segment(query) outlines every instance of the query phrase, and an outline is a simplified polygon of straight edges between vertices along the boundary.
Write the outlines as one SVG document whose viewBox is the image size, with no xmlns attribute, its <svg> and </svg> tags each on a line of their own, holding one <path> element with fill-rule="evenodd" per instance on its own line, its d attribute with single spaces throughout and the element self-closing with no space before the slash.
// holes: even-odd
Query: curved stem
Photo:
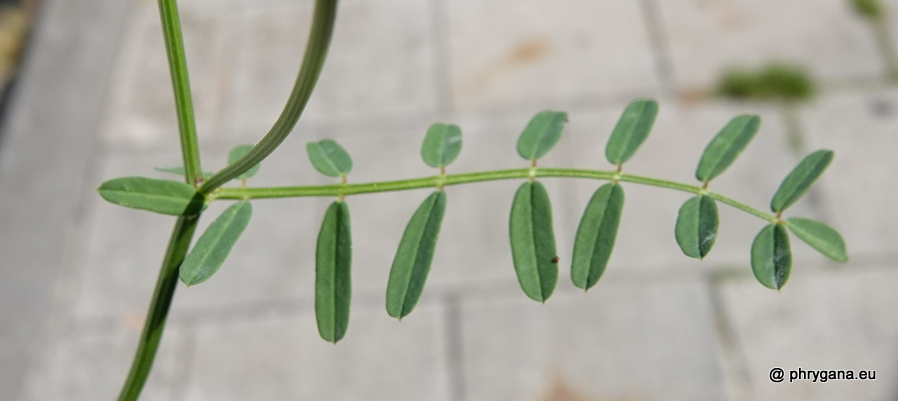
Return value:
<svg viewBox="0 0 898 401">
<path fill-rule="evenodd" d="M 532 172 L 535 177 L 564 177 L 609 180 L 615 180 L 671 189 L 697 194 L 705 194 L 720 202 L 734 207 L 768 221 L 775 221 L 776 217 L 740 202 L 697 186 L 648 177 L 619 173 L 611 171 L 601 171 L 559 168 L 525 168 L 450 175 L 443 175 L 403 180 L 343 185 L 295 186 L 281 187 L 233 188 L 222 188 L 210 195 L 210 199 L 230 199 L 235 200 L 269 198 L 324 196 L 343 196 L 356 194 L 382 192 L 455 185 L 476 182 L 512 179 L 529 179 Z"/>
<path fill-rule="evenodd" d="M 158 0 L 162 25 L 174 94 L 178 119 L 182 154 L 185 171 L 186 182 L 191 185 L 197 185 L 203 178 L 202 173 L 194 113 L 181 28 L 176 0 Z"/>
<path fill-rule="evenodd" d="M 200 193 L 207 194 L 261 162 L 279 146 L 292 130 L 302 113 L 310 97 L 319 76 L 324 63 L 331 38 L 336 15 L 337 0 L 317 0 L 315 8 L 311 30 L 304 57 L 298 76 L 287 103 L 280 116 L 265 137 L 245 155 L 234 163 L 221 170 L 202 185 L 199 189 Z"/>
<path fill-rule="evenodd" d="M 186 254 L 199 219 L 199 215 L 179 217 L 173 231 L 157 281 L 156 285 L 134 360 L 126 381 L 118 399 L 120 401 L 137 401 L 152 366 L 163 332 L 174 293 L 179 279 L 178 270 Z"/>
</svg>

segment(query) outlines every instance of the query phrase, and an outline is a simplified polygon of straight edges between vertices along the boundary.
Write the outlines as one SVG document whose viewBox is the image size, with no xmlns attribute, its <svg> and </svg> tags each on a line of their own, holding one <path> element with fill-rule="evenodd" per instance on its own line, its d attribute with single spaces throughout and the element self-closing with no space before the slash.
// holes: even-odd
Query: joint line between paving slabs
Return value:
<svg viewBox="0 0 898 401">
<path fill-rule="evenodd" d="M 672 61 L 669 43 L 665 34 L 664 26 L 656 0 L 639 0 L 640 8 L 642 12 L 647 35 L 649 41 L 653 56 L 655 68 L 662 91 L 671 95 L 675 95 L 677 90 L 677 79 L 675 70 Z"/>
</svg>

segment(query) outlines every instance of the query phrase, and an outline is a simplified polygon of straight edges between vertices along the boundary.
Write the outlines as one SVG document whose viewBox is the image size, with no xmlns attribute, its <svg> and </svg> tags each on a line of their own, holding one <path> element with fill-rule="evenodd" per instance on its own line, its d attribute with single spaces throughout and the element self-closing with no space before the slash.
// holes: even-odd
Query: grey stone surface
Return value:
<svg viewBox="0 0 898 401">
<path fill-rule="evenodd" d="M 330 51 L 318 85 L 304 115 L 306 121 L 332 121 L 394 114 L 407 115 L 433 112 L 435 105 L 434 47 L 429 23 L 430 5 L 426 2 L 407 0 L 394 0 L 375 2 L 350 0 L 340 2 L 339 17 Z M 312 1 L 282 2 L 267 6 L 247 7 L 240 20 L 241 27 L 236 51 L 232 91 L 227 109 L 229 129 L 234 130 L 236 135 L 268 126 L 274 122 L 283 107 L 297 74 L 311 18 Z"/>
<path fill-rule="evenodd" d="M 462 309 L 466 400 L 529 400 L 552 399 L 551 394 L 559 385 L 585 399 L 695 400 L 718 400 L 724 397 L 718 360 L 713 350 L 714 336 L 708 295 L 702 282 L 693 280 L 673 280 L 666 283 L 601 283 L 585 295 L 580 291 L 568 291 L 554 295 L 544 306 L 522 297 L 464 302 Z"/>
<path fill-rule="evenodd" d="M 637 1 L 609 1 L 595 2 L 561 1 L 552 2 L 495 0 L 446 1 L 446 31 L 451 82 L 450 91 L 453 106 L 464 109 L 504 106 L 529 102 L 556 102 L 572 98 L 656 93 L 658 87 L 647 33 Z"/>
<path fill-rule="evenodd" d="M 676 212 L 689 195 L 625 182 L 627 203 L 615 250 L 605 276 L 587 295 L 572 286 L 568 273 L 573 237 L 586 202 L 601 180 L 541 178 L 551 194 L 560 266 L 559 288 L 545 306 L 523 296 L 512 267 L 508 238 L 508 209 L 520 180 L 447 187 L 448 207 L 427 287 L 416 310 L 399 324 L 384 313 L 384 289 L 399 239 L 411 214 L 432 189 L 349 197 L 354 235 L 353 317 L 347 337 L 335 347 L 318 339 L 313 312 L 314 248 L 322 216 L 331 198 L 256 200 L 250 225 L 219 272 L 202 286 L 178 289 L 159 361 L 144 398 L 180 400 L 280 399 L 393 400 L 666 400 L 887 399 L 894 396 L 895 327 L 893 323 L 894 209 L 896 90 L 850 84 L 825 86 L 818 100 L 797 109 L 809 149 L 833 148 L 837 158 L 816 189 L 786 213 L 827 221 L 844 233 L 852 262 L 839 269 L 793 237 L 795 264 L 789 284 L 779 295 L 754 282 L 748 264 L 750 243 L 765 222 L 721 204 L 721 231 L 713 252 L 703 262 L 683 257 L 672 235 Z M 528 166 L 515 152 L 516 139 L 534 113 L 544 109 L 568 110 L 570 122 L 560 142 L 538 165 L 610 170 L 603 148 L 621 111 L 632 97 L 665 94 L 672 74 L 679 89 L 705 88 L 731 60 L 755 63 L 777 56 L 806 63 L 827 82 L 880 76 L 882 69 L 870 35 L 841 2 L 649 1 L 563 2 L 342 0 L 334 40 L 319 86 L 296 130 L 265 163 L 250 186 L 333 184 L 338 181 L 315 172 L 306 157 L 306 141 L 336 138 L 354 157 L 350 183 L 421 177 L 437 173 L 420 161 L 420 144 L 428 125 L 437 120 L 458 124 L 464 132 L 463 152 L 446 171 L 451 174 Z M 112 399 L 129 365 L 173 218 L 104 204 L 93 189 L 108 178 L 130 175 L 176 178 L 151 168 L 181 164 L 171 93 L 154 1 L 134 0 L 97 13 L 92 2 L 48 3 L 50 19 L 36 35 L 37 49 L 7 131 L 0 166 L 0 306 L 0 399 L 16 401 L 24 384 L 28 400 Z M 310 0 L 181 0 L 181 6 L 205 169 L 221 169 L 233 144 L 258 142 L 277 116 L 295 78 L 311 16 Z M 752 144 L 709 188 L 764 211 L 781 180 L 801 158 L 786 148 L 781 109 L 766 105 L 661 96 L 661 110 L 652 135 L 623 171 L 693 184 L 695 164 L 710 138 L 735 114 L 759 113 L 765 122 Z M 766 375 L 778 363 L 785 369 L 877 369 L 877 382 L 770 384 Z M 201 231 L 228 205 L 216 201 L 202 218 Z"/>
<path fill-rule="evenodd" d="M 724 0 L 657 1 L 676 75 L 681 90 L 689 91 L 710 89 L 724 69 L 733 66 L 757 67 L 772 61 L 784 61 L 800 64 L 825 81 L 842 81 L 860 78 L 874 78 L 883 76 L 885 69 L 872 32 L 862 19 L 855 15 L 846 0 L 792 0 L 788 1 Z"/>
<path fill-rule="evenodd" d="M 834 149 L 835 157 L 824 180 L 827 218 L 849 241 L 851 252 L 858 254 L 893 254 L 896 250 L 895 239 L 898 234 L 898 211 L 893 205 L 898 196 L 898 189 L 895 185 L 894 172 L 898 170 L 898 160 L 895 156 L 898 151 L 898 137 L 894 134 L 898 128 L 898 93 L 892 88 L 877 91 L 845 94 L 821 99 L 816 107 L 807 111 L 805 117 L 810 145 L 814 148 Z"/>
<path fill-rule="evenodd" d="M 51 0 L 43 3 L 40 29 L 29 38 L 32 46 L 25 59 L 2 130 L 3 138 L 0 156 L 0 328 L 0 399 L 15 400 L 19 398 L 33 355 L 46 337 L 48 316 L 53 302 L 54 280 L 72 242 L 70 229 L 77 218 L 82 194 L 81 186 L 94 149 L 94 131 L 98 123 L 112 58 L 127 4 L 113 1 L 94 1 L 72 2 Z"/>
<path fill-rule="evenodd" d="M 896 344 L 898 340 L 898 325 L 893 317 L 898 298 L 892 289 L 896 279 L 895 265 L 882 265 L 863 268 L 861 264 L 849 263 L 837 271 L 812 272 L 797 270 L 781 293 L 766 290 L 751 280 L 730 282 L 723 286 L 725 305 L 745 357 L 755 400 L 834 400 L 855 399 L 878 400 L 894 399 L 896 391 L 892 378 L 895 374 Z M 876 371 L 876 380 L 830 381 L 823 383 L 808 380 L 789 382 L 790 370 L 855 370 Z M 772 383 L 767 377 L 769 370 L 779 366 L 787 373 L 784 383 Z"/>
<path fill-rule="evenodd" d="M 211 323 L 198 326 L 194 365 L 185 399 L 189 401 L 266 399 L 289 400 L 314 400 L 324 398 L 337 401 L 368 400 L 448 400 L 449 386 L 445 373 L 444 342 L 442 308 L 437 306 L 420 306 L 400 323 L 379 309 L 354 306 L 350 325 L 346 337 L 336 346 L 319 339 L 313 315 L 306 313 L 296 316 L 260 316 L 237 322 Z"/>
<path fill-rule="evenodd" d="M 130 367 L 140 328 L 132 325 L 115 327 L 111 330 L 72 330 L 40 353 L 35 374 L 28 377 L 24 400 L 31 401 L 58 400 L 84 400 L 115 399 L 121 390 L 120 383 L 124 381 Z M 170 326 L 165 333 L 165 340 L 160 347 L 151 373 L 140 400 L 165 400 L 182 399 L 186 376 L 191 366 L 184 361 L 184 356 L 189 354 L 193 333 Z"/>
</svg>

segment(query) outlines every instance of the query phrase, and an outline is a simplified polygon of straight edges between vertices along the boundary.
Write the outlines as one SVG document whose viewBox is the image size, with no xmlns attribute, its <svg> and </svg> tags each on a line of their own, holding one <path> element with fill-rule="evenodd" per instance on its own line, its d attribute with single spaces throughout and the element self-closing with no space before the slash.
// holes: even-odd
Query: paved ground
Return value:
<svg viewBox="0 0 898 401">
<path fill-rule="evenodd" d="M 721 238 L 704 263 L 682 256 L 672 236 L 676 212 L 688 195 L 626 184 L 627 202 L 614 255 L 604 279 L 586 294 L 574 288 L 563 268 L 557 292 L 544 306 L 528 300 L 518 288 L 511 263 L 506 220 L 516 181 L 448 188 L 448 209 L 430 278 L 420 306 L 400 324 L 384 313 L 383 295 L 391 260 L 406 221 L 427 190 L 350 197 L 354 235 L 353 315 L 347 336 L 337 347 L 318 339 L 312 307 L 314 241 L 328 199 L 257 200 L 251 223 L 219 274 L 203 285 L 178 290 L 172 317 L 143 400 L 433 400 L 437 401 L 762 400 L 893 400 L 898 398 L 898 272 L 895 268 L 898 213 L 893 173 L 898 170 L 898 89 L 882 80 L 885 70 L 870 29 L 840 0 L 558 0 L 343 0 L 326 68 L 306 113 L 293 135 L 264 164 L 251 186 L 332 182 L 314 171 L 305 156 L 304 142 L 334 137 L 354 156 L 353 182 L 433 175 L 417 154 L 424 131 L 434 121 L 456 122 L 464 132 L 464 149 L 450 173 L 526 166 L 513 149 L 517 136 L 533 113 L 549 108 L 569 111 L 570 123 L 561 142 L 540 165 L 608 169 L 601 149 L 626 102 L 641 95 L 658 98 L 662 109 L 652 135 L 625 170 L 688 182 L 705 143 L 734 115 L 751 112 L 765 120 L 752 146 L 712 188 L 761 208 L 800 157 L 787 150 L 780 112 L 775 106 L 698 98 L 730 64 L 760 65 L 769 60 L 790 60 L 807 66 L 824 84 L 820 97 L 798 111 L 809 148 L 834 148 L 837 157 L 813 194 L 790 212 L 831 222 L 847 238 L 851 262 L 836 266 L 794 239 L 795 265 L 790 282 L 780 294 L 760 286 L 750 274 L 748 248 L 763 222 L 731 208 L 721 208 Z M 105 179 L 128 175 L 165 176 L 152 167 L 179 163 L 176 124 L 155 1 L 47 0 L 0 152 L 0 399 L 17 401 L 106 400 L 115 398 L 128 368 L 173 218 L 117 207 L 102 201 L 93 190 Z M 181 0 L 181 5 L 205 167 L 221 168 L 231 145 L 255 142 L 276 118 L 292 84 L 307 34 L 311 0 Z M 562 267 L 569 260 L 578 218 L 598 181 L 545 179 L 552 199 Z M 876 370 L 876 381 L 770 383 L 768 371 L 774 369 Z M 227 205 L 214 204 L 210 216 Z"/>
</svg>

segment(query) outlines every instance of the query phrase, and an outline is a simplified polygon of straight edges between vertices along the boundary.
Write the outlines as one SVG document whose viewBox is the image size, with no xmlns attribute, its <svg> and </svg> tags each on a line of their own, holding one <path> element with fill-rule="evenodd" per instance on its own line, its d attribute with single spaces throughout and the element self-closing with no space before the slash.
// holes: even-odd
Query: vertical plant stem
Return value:
<svg viewBox="0 0 898 401">
<path fill-rule="evenodd" d="M 196 186 L 203 181 L 193 106 L 183 41 L 177 4 L 177 0 L 158 0 L 165 43 L 174 93 L 179 125 L 180 139 L 185 172 L 186 183 Z"/>
<path fill-rule="evenodd" d="M 199 215 L 179 217 L 173 231 L 158 278 L 136 353 L 130 372 L 118 399 L 120 401 L 133 401 L 137 400 L 149 374 L 161 339 L 174 293 L 179 279 L 178 270 L 186 254 L 199 219 Z"/>
<path fill-rule="evenodd" d="M 234 163 L 221 170 L 202 185 L 199 190 L 203 195 L 207 194 L 256 165 L 275 150 L 283 141 L 292 130 L 300 117 L 310 97 L 322 69 L 331 39 L 336 16 L 337 0 L 317 0 L 310 32 L 303 61 L 296 81 L 283 111 L 273 126 L 260 142 L 241 158 Z"/>
</svg>

